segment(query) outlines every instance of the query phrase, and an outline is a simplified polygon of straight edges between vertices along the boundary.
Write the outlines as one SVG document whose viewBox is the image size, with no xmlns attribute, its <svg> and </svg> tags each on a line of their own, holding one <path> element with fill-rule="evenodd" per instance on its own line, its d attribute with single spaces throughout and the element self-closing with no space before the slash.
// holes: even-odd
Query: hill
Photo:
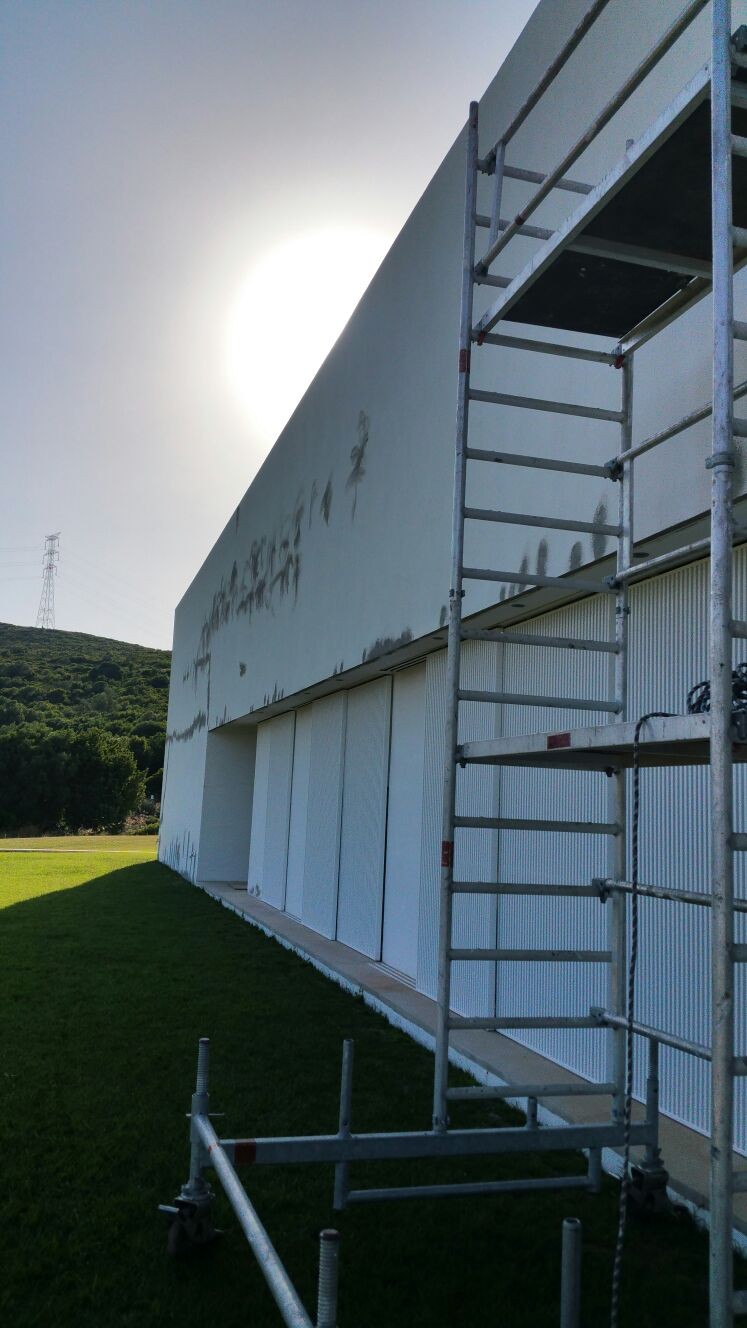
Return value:
<svg viewBox="0 0 747 1328">
<path fill-rule="evenodd" d="M 110 763 L 117 756 L 122 779 L 130 752 L 149 796 L 160 800 L 171 652 L 78 633 L 0 624 L 0 743 L 6 755 L 0 814 L 0 830 L 16 829 L 28 810 L 16 804 L 15 782 L 6 770 L 11 759 L 28 765 L 27 747 L 45 747 L 48 765 L 51 753 L 57 760 L 76 745 L 77 763 L 90 760 L 95 747 L 98 757 L 105 749 Z M 47 823 L 51 810 L 33 821 L 42 828 L 53 828 Z M 64 777 L 70 781 L 71 762 L 67 760 Z M 106 782 L 99 769 L 96 782 Z M 0 779 L 3 764 L 0 751 Z"/>
</svg>

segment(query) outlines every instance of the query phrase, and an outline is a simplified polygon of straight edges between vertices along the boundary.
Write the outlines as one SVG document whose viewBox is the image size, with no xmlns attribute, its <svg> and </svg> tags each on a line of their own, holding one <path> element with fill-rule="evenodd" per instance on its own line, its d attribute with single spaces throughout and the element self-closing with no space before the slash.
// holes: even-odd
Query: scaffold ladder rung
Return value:
<svg viewBox="0 0 747 1328">
<path fill-rule="evenodd" d="M 612 956 L 610 950 L 537 949 L 465 948 L 451 948 L 448 953 L 450 961 L 469 961 L 544 962 L 549 963 L 566 962 L 589 963 L 610 963 Z"/>
<path fill-rule="evenodd" d="M 503 817 L 465 816 L 454 816 L 453 825 L 457 828 L 491 830 L 513 830 L 533 832 L 567 833 L 618 836 L 622 830 L 619 823 L 586 822 Z"/>
<path fill-rule="evenodd" d="M 516 349 L 576 359 L 613 366 L 618 358 L 615 353 L 544 340 L 518 337 L 501 333 L 487 333 L 480 336 L 480 345 L 488 345 L 510 349 Z"/>
<path fill-rule="evenodd" d="M 453 881 L 451 887 L 452 894 L 475 894 L 504 896 L 571 897 L 600 899 L 600 890 L 593 885 L 571 885 L 508 883 L 476 881 Z"/>
<path fill-rule="evenodd" d="M 548 576 L 538 573 L 533 574 L 511 571 L 463 566 L 462 577 L 466 580 L 493 582 L 540 588 L 556 588 L 568 591 L 586 594 L 602 594 L 611 595 L 615 593 L 614 587 L 602 582 L 573 577 Z"/>
<path fill-rule="evenodd" d="M 581 638 L 548 636 L 522 632 L 509 629 L 474 629 L 461 629 L 461 641 L 480 641 L 531 646 L 534 647 L 584 651 L 613 654 L 620 653 L 617 642 Z M 747 634 L 747 623 L 745 627 Z"/>
<path fill-rule="evenodd" d="M 612 463 L 601 465 L 574 462 L 553 458 L 477 448 L 467 448 L 464 455 L 466 460 L 483 461 L 496 464 L 502 464 L 581 475 L 612 480 L 616 478 L 614 467 Z"/>
<path fill-rule="evenodd" d="M 472 401 L 565 415 L 616 423 L 622 423 L 622 412 L 585 405 L 497 392 L 470 388 L 468 398 Z"/>
<path fill-rule="evenodd" d="M 620 703 L 601 700 L 591 700 L 540 695 L 536 696 L 521 693 L 493 692 L 460 688 L 458 695 L 459 701 L 522 706 L 534 706 L 583 711 L 600 712 L 618 714 L 621 709 Z"/>
<path fill-rule="evenodd" d="M 522 525 L 547 529 L 554 529 L 593 534 L 601 534 L 617 538 L 621 533 L 619 527 L 604 522 L 592 522 L 546 516 L 537 516 L 528 514 L 471 507 L 464 507 L 463 514 L 466 520 Z"/>
</svg>

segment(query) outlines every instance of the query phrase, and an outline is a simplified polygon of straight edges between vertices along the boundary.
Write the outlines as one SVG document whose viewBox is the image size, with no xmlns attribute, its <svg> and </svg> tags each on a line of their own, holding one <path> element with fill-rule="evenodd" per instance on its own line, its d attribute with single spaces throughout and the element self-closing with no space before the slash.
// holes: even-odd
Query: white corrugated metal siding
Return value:
<svg viewBox="0 0 747 1328">
<path fill-rule="evenodd" d="M 288 849 L 285 910 L 297 919 L 302 916 L 304 868 L 305 861 L 312 717 L 312 707 L 308 706 L 296 712 L 295 739 L 294 745 Z"/>
<path fill-rule="evenodd" d="M 343 692 L 324 697 L 312 703 L 311 737 L 302 913 L 303 922 L 328 938 L 335 938 L 336 929 L 338 876 L 347 694 Z"/>
<path fill-rule="evenodd" d="M 295 718 L 293 711 L 267 721 L 259 726 L 257 738 L 257 760 L 253 804 L 248 883 L 249 890 L 273 906 L 283 908 L 285 903 L 286 875 Z"/>
<path fill-rule="evenodd" d="M 392 710 L 386 850 L 382 958 L 387 965 L 414 980 L 417 971 L 418 917 L 420 882 L 421 830 L 423 807 L 425 700 L 425 664 L 420 664 L 396 673 L 393 678 Z"/>
<path fill-rule="evenodd" d="M 295 720 L 295 712 L 290 712 L 270 720 L 268 725 L 271 729 L 271 742 L 267 794 L 267 807 L 264 852 L 263 899 L 278 908 L 285 906 L 286 875 Z"/>
<path fill-rule="evenodd" d="M 337 921 L 337 940 L 375 959 L 381 958 L 381 947 L 390 721 L 391 679 L 386 677 L 348 691 L 345 746 Z"/>
<path fill-rule="evenodd" d="M 286 906 L 317 931 L 340 939 L 377 958 L 380 952 L 387 772 L 389 792 L 382 958 L 433 997 L 436 993 L 446 659 L 443 651 L 395 677 L 390 756 L 388 679 L 315 702 L 297 715 L 291 801 Z M 689 688 L 707 676 L 707 563 L 701 562 L 643 583 L 631 591 L 629 720 L 655 709 L 684 713 Z M 642 898 L 636 1014 L 643 1021 L 701 1043 L 710 1041 L 709 910 Z M 709 892 L 708 770 L 661 768 L 641 773 L 640 878 L 642 882 Z M 466 1014 L 582 1014 L 607 1000 L 608 968 L 604 965 L 507 963 L 454 965 L 451 1005 Z M 610 909 L 595 900 L 512 897 L 455 899 L 455 944 L 515 948 L 606 948 Z M 572 834 L 458 831 L 454 873 L 459 878 L 526 883 L 584 884 L 608 871 L 606 838 Z M 504 775 L 483 767 L 458 773 L 458 810 L 464 814 L 607 821 L 609 780 L 602 773 L 513 769 Z M 463 652 L 462 682 L 468 687 L 604 700 L 611 694 L 611 656 L 469 642 Z M 282 864 L 283 788 L 289 789 L 288 743 L 292 741 L 292 716 L 258 727 L 249 884 L 268 899 L 277 884 L 268 873 L 270 855 Z M 550 707 L 462 705 L 461 739 L 560 730 L 595 721 L 596 714 Z M 662 1048 L 661 1110 L 698 1130 L 708 1130 L 709 1068 L 702 1061 Z M 588 1078 L 606 1075 L 606 1036 L 588 1030 L 532 1030 L 513 1033 L 514 1039 Z M 612 638 L 612 600 L 596 596 L 532 619 L 531 630 L 546 634 Z M 735 616 L 747 618 L 747 548 L 736 550 Z M 735 773 L 735 826 L 747 831 L 747 771 L 738 766 Z M 737 1051 L 747 1051 L 744 971 L 736 981 Z M 747 1152 L 746 1084 L 737 1085 L 737 1146 Z M 737 892 L 747 896 L 745 855 L 737 855 Z M 739 917 L 736 938 L 747 942 L 747 923 Z M 638 1095 L 643 1093 L 643 1057 L 639 1057 Z M 734 661 L 747 657 L 747 648 L 738 642 Z"/>
</svg>

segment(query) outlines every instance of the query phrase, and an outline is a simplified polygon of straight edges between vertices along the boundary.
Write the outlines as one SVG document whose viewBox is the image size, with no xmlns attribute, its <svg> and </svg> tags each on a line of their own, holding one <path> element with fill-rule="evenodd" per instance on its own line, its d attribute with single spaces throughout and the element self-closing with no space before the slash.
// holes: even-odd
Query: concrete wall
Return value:
<svg viewBox="0 0 747 1328">
<path fill-rule="evenodd" d="M 191 877 L 196 869 L 208 731 L 247 715 L 256 720 L 289 703 L 309 700 L 315 689 L 363 681 L 391 663 L 396 650 L 417 641 L 430 648 L 444 618 L 448 584 L 465 142 L 460 135 L 395 243 L 357 310 L 182 600 L 176 612 L 161 857 Z M 535 169 L 550 168 L 677 12 L 682 0 L 613 0 L 603 17 L 514 142 L 511 161 Z M 709 303 L 705 300 L 637 356 L 635 434 L 642 436 L 709 397 Z M 701 426 L 640 461 L 635 515 L 639 537 L 676 525 L 709 505 L 703 465 L 708 428 Z M 585 0 L 543 0 L 480 104 L 482 148 L 487 149 L 588 5 Z M 612 369 L 485 349 L 475 359 L 475 384 L 615 406 L 619 398 L 619 376 Z M 615 426 L 492 407 L 475 408 L 473 438 L 477 445 L 509 439 L 517 448 L 604 461 L 616 450 Z M 576 175 L 596 181 L 708 54 L 708 22 L 703 17 L 578 164 Z M 563 571 L 604 558 L 608 551 L 604 538 L 518 531 L 510 526 L 471 534 L 467 558 L 486 565 Z M 481 506 L 496 501 L 513 510 L 572 512 L 583 519 L 615 510 L 616 489 L 609 483 L 515 471 L 481 481 Z M 540 224 L 553 224 L 574 207 L 574 195 L 558 194 L 536 216 Z M 469 586 L 466 612 L 484 608 L 495 591 Z M 509 216 L 527 195 L 524 185 L 507 184 L 504 210 Z M 531 241 L 521 241 L 503 271 L 512 272 L 532 251 Z M 744 281 L 739 281 L 737 306 L 745 317 Z M 737 373 L 743 376 L 747 347 L 741 345 Z M 510 618 L 516 596 L 500 609 Z M 745 17 L 736 3 L 735 23 Z"/>
<path fill-rule="evenodd" d="M 213 731 L 207 734 L 204 784 L 197 870 L 198 879 L 205 881 L 247 881 L 255 766 L 256 731 L 248 726 Z"/>
</svg>

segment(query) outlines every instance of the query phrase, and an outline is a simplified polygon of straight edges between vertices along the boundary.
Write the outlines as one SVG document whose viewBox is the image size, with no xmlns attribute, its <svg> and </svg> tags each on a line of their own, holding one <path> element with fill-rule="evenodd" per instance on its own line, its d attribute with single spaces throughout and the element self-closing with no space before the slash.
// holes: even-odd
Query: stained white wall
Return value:
<svg viewBox="0 0 747 1328">
<path fill-rule="evenodd" d="M 162 857 L 184 866 L 199 835 L 205 745 L 197 724 L 211 728 L 262 709 L 438 629 L 448 592 L 454 415 L 465 144 L 461 134 L 425 192 L 349 323 L 177 608 Z M 512 162 L 542 171 L 552 165 L 681 8 L 681 0 L 614 0 L 512 143 Z M 641 436 L 709 397 L 709 308 L 707 299 L 640 352 L 637 368 L 636 435 Z M 480 103 L 482 146 L 489 147 L 586 9 L 588 0 L 543 0 Z M 707 478 L 702 466 L 706 423 L 641 460 L 637 490 L 638 534 L 674 525 L 708 506 Z M 475 384 L 615 406 L 620 376 L 610 369 L 486 348 L 473 356 Z M 573 169 L 595 182 L 708 55 L 708 22 L 705 14 Z M 509 436 L 518 449 L 600 460 L 615 452 L 615 426 L 481 405 L 473 410 L 473 442 L 484 445 Z M 584 519 L 615 506 L 614 485 L 526 470 L 476 476 L 484 506 L 496 501 L 515 510 L 576 512 Z M 605 539 L 507 528 L 470 532 L 469 555 L 481 563 L 565 571 L 607 552 Z M 553 225 L 577 205 L 575 195 L 556 193 L 534 219 Z M 511 216 L 528 194 L 524 185 L 507 182 L 504 209 Z M 470 612 L 488 603 L 495 591 L 470 585 L 464 607 Z M 523 239 L 501 265 L 509 274 L 535 250 Z M 737 316 L 747 316 L 745 275 L 737 280 Z M 747 367 L 747 344 L 737 345 L 738 375 Z M 746 18 L 743 0 L 736 0 L 734 24 Z"/>
<path fill-rule="evenodd" d="M 417 972 L 417 964 L 425 739 L 425 664 L 420 664 L 396 673 L 393 678 L 391 734 L 384 901 L 382 958 L 385 963 L 414 980 Z"/>
<path fill-rule="evenodd" d="M 422 641 L 428 650 L 443 619 L 448 590 L 464 145 L 460 135 L 394 245 L 356 312 L 177 608 L 170 693 L 164 807 L 159 856 L 191 879 L 197 874 L 201 839 L 212 823 L 209 733 L 238 720 L 264 718 L 276 706 L 295 709 L 318 684 L 348 689 L 364 663 L 385 669 L 398 645 Z M 342 690 L 312 704 L 304 719 L 289 801 L 287 903 L 324 936 L 336 935 L 347 701 Z M 611 0 L 604 16 L 514 141 L 511 161 L 541 171 L 551 166 L 680 10 L 682 0 Z M 686 687 L 705 671 L 702 571 L 687 569 L 633 591 L 631 716 L 652 704 L 682 709 Z M 684 922 L 673 905 L 645 903 L 641 921 L 649 944 L 641 969 L 651 1023 L 673 1021 L 678 1032 L 701 1039 L 706 1021 L 706 910 Z M 637 354 L 634 438 L 640 439 L 708 399 L 710 301 L 704 300 Z M 701 822 L 706 777 L 693 772 L 644 774 L 645 872 L 702 889 L 706 870 Z M 443 658 L 431 654 L 425 667 L 423 774 L 419 857 L 418 986 L 434 994 L 444 707 Z M 644 457 L 636 468 L 636 529 L 639 539 L 674 527 L 708 508 L 707 421 Z M 481 900 L 459 900 L 455 933 L 463 944 L 548 944 L 582 932 L 592 945 L 603 935 L 604 909 L 594 907 Z M 543 0 L 480 104 L 482 149 L 490 145 L 587 7 L 587 0 Z M 486 349 L 473 357 L 474 384 L 614 407 L 621 382 L 613 369 Z M 600 847 L 565 837 L 559 846 L 470 833 L 460 836 L 456 869 L 477 879 L 546 877 L 568 880 L 603 869 Z M 615 511 L 616 489 L 599 481 L 503 469 L 472 476 L 467 501 L 550 515 L 589 517 Z M 615 426 L 483 406 L 474 409 L 472 441 L 479 446 L 508 440 L 520 451 L 600 461 L 616 451 Z M 595 182 L 708 55 L 708 18 L 705 14 L 582 159 L 573 172 Z M 507 968 L 473 965 L 455 973 L 454 1005 L 471 1014 L 525 1000 L 566 1007 L 604 989 L 605 973 L 545 969 L 516 979 Z M 561 799 L 580 816 L 597 813 L 604 795 L 596 778 L 525 771 L 480 782 L 470 770 L 460 777 L 459 807 L 469 811 L 536 806 L 556 814 Z M 610 550 L 606 539 L 498 527 L 469 531 L 467 562 L 560 572 L 602 560 Z M 485 649 L 466 655 L 466 676 L 477 686 L 522 686 L 552 693 L 603 685 L 582 658 Z M 664 1052 L 664 1109 L 703 1129 L 704 1068 Z M 501 714 L 465 710 L 463 737 L 570 723 L 574 716 L 506 707 Z M 522 1039 L 583 1073 L 599 1073 L 601 1054 L 591 1038 L 543 1034 Z M 593 630 L 604 609 L 594 600 L 546 617 L 560 630 Z M 572 195 L 556 195 L 535 216 L 540 225 L 554 225 L 576 206 Z M 488 605 L 495 591 L 470 585 L 465 601 L 467 614 Z M 527 195 L 522 185 L 509 183 L 503 209 L 511 216 Z M 736 279 L 736 316 L 747 318 L 747 273 Z M 535 250 L 528 239 L 501 266 L 509 274 Z M 737 344 L 737 377 L 746 377 L 747 343 Z M 509 591 L 499 612 L 517 613 L 517 595 Z M 733 23 L 747 19 L 746 5 L 737 0 Z M 744 492 L 747 473 L 741 461 L 736 482 Z M 261 797 L 259 746 L 255 800 Z M 478 204 L 487 210 L 487 181 Z"/>
</svg>

